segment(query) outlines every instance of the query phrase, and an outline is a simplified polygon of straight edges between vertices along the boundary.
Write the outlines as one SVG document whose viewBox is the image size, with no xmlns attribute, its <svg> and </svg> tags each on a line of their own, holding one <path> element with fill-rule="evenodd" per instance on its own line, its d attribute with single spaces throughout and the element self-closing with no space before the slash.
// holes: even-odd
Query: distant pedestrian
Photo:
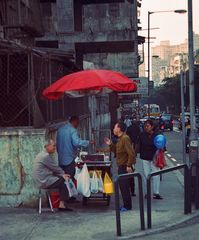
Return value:
<svg viewBox="0 0 199 240">
<path fill-rule="evenodd" d="M 147 178 L 150 173 L 160 170 L 156 167 L 153 162 L 155 154 L 157 150 L 157 149 L 154 144 L 154 138 L 159 133 L 155 131 L 153 121 L 149 119 L 150 120 L 145 121 L 144 126 L 144 131 L 140 134 L 139 139 L 138 145 L 136 147 L 136 151 L 141 153 L 140 154 L 140 158 L 142 159 L 143 165 L 144 174 L 145 186 L 146 187 Z M 160 176 L 154 176 L 153 179 L 153 198 L 156 199 L 163 199 L 161 195 L 159 194 L 160 184 Z"/>
<path fill-rule="evenodd" d="M 129 119 L 128 115 L 124 121 L 125 126 L 126 124 L 126 129 L 131 126 L 132 123 L 130 117 Z"/>
<path fill-rule="evenodd" d="M 140 133 L 140 127 L 138 121 L 134 120 L 133 119 L 132 123 L 127 129 L 126 133 L 130 138 L 132 142 L 134 149 L 136 145 L 137 145 Z"/>
<path fill-rule="evenodd" d="M 118 166 L 118 174 L 123 174 L 130 173 L 134 172 L 133 165 L 136 161 L 134 148 L 133 150 L 132 145 L 130 138 L 125 134 L 125 130 L 126 126 L 123 122 L 117 122 L 114 127 L 113 132 L 118 138 L 117 142 L 113 143 L 110 139 L 106 138 L 105 139 L 105 143 L 110 146 L 111 151 L 115 153 L 117 166 Z M 123 200 L 124 205 L 125 206 L 121 207 L 121 211 L 125 211 L 133 209 L 132 208 L 132 204 L 130 190 L 130 184 L 131 180 L 129 179 L 121 179 L 119 182 L 121 192 Z"/>
</svg>

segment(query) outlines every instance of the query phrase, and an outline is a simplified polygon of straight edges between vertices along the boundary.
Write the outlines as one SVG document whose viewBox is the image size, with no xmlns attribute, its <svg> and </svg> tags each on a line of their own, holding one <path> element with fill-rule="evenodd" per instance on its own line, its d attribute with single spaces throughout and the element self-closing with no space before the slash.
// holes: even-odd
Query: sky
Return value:
<svg viewBox="0 0 199 240">
<path fill-rule="evenodd" d="M 152 30 L 150 32 L 151 37 L 156 37 L 156 39 L 151 40 L 151 46 L 159 45 L 160 41 L 165 40 L 170 40 L 171 44 L 176 44 L 184 42 L 184 40 L 188 38 L 188 32 L 187 28 L 188 22 L 188 14 L 179 14 L 170 12 L 168 13 L 157 13 L 151 14 L 150 21 L 151 28 L 156 27 L 160 29 Z M 162 11 L 166 10 L 185 9 L 187 10 L 188 0 L 142 0 L 141 13 L 141 22 L 140 26 L 144 29 L 148 29 L 148 11 Z M 193 0 L 193 30 L 195 33 L 199 33 L 199 22 L 197 16 L 199 13 L 199 0 Z M 138 35 L 147 36 L 147 31 L 140 31 Z"/>
</svg>

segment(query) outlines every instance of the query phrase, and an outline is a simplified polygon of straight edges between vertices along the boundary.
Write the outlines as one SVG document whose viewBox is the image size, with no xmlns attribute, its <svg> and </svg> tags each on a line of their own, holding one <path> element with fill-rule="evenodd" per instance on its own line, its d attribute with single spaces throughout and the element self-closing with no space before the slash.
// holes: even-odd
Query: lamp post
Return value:
<svg viewBox="0 0 199 240">
<path fill-rule="evenodd" d="M 198 153 L 197 155 L 198 149 L 197 151 L 198 147 L 197 132 L 195 124 L 195 96 L 194 77 L 194 59 L 193 40 L 193 29 L 192 10 L 192 0 L 188 0 L 188 42 L 189 70 L 189 89 L 190 109 L 190 119 L 191 127 L 189 143 L 190 143 L 189 160 L 189 164 L 190 162 L 192 163 L 197 161 Z"/>
<path fill-rule="evenodd" d="M 178 10 L 173 10 L 157 11 L 148 11 L 148 98 L 150 95 L 149 90 L 150 74 L 151 70 L 150 72 L 150 17 L 152 14 L 159 13 L 167 13 L 171 12 L 181 14 L 183 14 L 187 12 L 185 9 L 176 9 Z M 148 112 L 149 115 L 151 113 L 149 112 L 150 110 Z M 147 108 L 149 109 L 149 107 Z"/>
<path fill-rule="evenodd" d="M 188 49 L 189 55 L 188 53 L 189 59 L 189 89 L 190 109 L 190 119 L 191 125 L 189 141 L 189 164 L 191 163 L 195 163 L 199 166 L 198 155 L 198 143 L 196 126 L 195 121 L 195 96 L 194 75 L 194 59 L 193 38 L 193 27 L 192 6 L 192 0 L 188 0 Z M 199 193 L 198 189 L 199 183 L 199 169 L 197 168 L 192 171 L 191 175 L 192 179 L 192 196 L 194 196 L 195 200 L 195 205 L 196 209 L 199 209 Z"/>
<path fill-rule="evenodd" d="M 185 109 L 184 98 L 185 88 L 184 79 L 185 73 L 184 64 L 183 53 L 181 53 L 179 54 L 180 58 L 180 81 L 181 97 L 181 111 L 182 133 L 182 149 L 183 163 L 186 163 L 186 153 L 185 148 L 186 144 L 186 140 L 185 123 Z"/>
</svg>

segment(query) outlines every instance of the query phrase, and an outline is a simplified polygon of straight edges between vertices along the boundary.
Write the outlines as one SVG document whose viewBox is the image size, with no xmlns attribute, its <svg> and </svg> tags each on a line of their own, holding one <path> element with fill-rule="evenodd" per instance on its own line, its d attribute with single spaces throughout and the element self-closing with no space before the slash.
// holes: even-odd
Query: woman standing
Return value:
<svg viewBox="0 0 199 240">
<path fill-rule="evenodd" d="M 140 157 L 143 161 L 144 178 L 145 182 L 145 187 L 146 185 L 146 181 L 149 174 L 151 173 L 159 170 L 160 169 L 156 167 L 153 162 L 154 157 L 157 150 L 156 146 L 154 144 L 154 137 L 159 133 L 155 131 L 155 127 L 153 121 L 149 119 L 144 123 L 144 131 L 140 134 L 138 146 L 138 152 L 140 152 Z M 163 199 L 161 195 L 159 194 L 160 182 L 160 176 L 158 175 L 153 177 L 153 198 L 155 199 L 159 199 L 159 200 Z"/>
</svg>

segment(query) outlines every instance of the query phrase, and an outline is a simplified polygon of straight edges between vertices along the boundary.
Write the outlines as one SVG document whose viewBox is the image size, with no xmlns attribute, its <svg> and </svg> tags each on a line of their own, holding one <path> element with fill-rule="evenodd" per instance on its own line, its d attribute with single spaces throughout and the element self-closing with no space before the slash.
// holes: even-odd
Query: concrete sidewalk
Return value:
<svg viewBox="0 0 199 240">
<path fill-rule="evenodd" d="M 36 209 L 12 208 L 0 208 L 0 240 L 24 240 L 28 239 L 35 240 L 41 240 L 45 239 L 52 240 L 57 239 L 62 240 L 71 239 L 80 240 L 84 239 L 88 240 L 93 239 L 116 239 L 116 229 L 114 205 L 114 197 L 112 195 L 111 204 L 108 208 L 104 202 L 99 202 L 89 201 L 87 206 L 84 206 L 80 203 L 70 205 L 74 210 L 74 212 L 65 213 L 59 212 L 52 213 L 48 210 L 42 212 L 40 217 Z M 133 204 L 133 210 L 128 212 L 121 213 L 122 233 L 123 238 L 130 239 L 141 236 L 145 234 L 149 234 L 155 231 L 157 232 L 164 231 L 173 225 L 186 221 L 199 214 L 196 211 L 194 214 L 185 216 L 183 213 L 184 209 L 184 200 L 183 196 L 184 192 L 183 187 L 175 173 L 169 173 L 164 175 L 161 184 L 161 193 L 165 200 L 152 200 L 152 224 L 153 230 L 140 232 L 139 205 L 137 196 L 132 198 Z M 137 160 L 136 170 L 141 172 L 141 160 Z M 145 214 L 146 212 L 146 199 L 145 202 Z"/>
</svg>

